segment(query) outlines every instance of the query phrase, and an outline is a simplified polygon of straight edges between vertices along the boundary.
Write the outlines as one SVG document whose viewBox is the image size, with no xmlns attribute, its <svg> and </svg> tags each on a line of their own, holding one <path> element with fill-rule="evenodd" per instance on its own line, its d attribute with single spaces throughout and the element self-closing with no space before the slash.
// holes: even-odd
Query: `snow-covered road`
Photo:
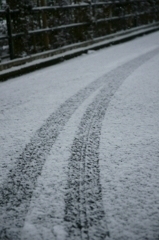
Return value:
<svg viewBox="0 0 159 240">
<path fill-rule="evenodd" d="M 0 220 L 0 240 L 102 240 L 106 239 L 115 240 L 159 240 L 159 150 L 158 146 L 159 140 L 159 31 L 129 42 L 97 51 L 90 51 L 86 54 L 68 61 L 4 82 L 0 83 Z"/>
</svg>

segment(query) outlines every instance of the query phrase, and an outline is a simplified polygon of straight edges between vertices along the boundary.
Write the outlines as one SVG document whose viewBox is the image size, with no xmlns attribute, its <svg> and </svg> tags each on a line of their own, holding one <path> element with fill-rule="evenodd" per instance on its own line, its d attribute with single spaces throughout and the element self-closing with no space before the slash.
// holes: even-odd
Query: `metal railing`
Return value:
<svg viewBox="0 0 159 240">
<path fill-rule="evenodd" d="M 27 6 L 20 9 L 10 9 L 8 5 L 5 10 L 0 10 L 0 17 L 6 25 L 4 32 L 0 31 L 0 47 L 8 46 L 8 52 L 11 59 L 27 56 L 31 54 L 38 53 L 43 51 L 50 50 L 74 43 L 82 42 L 109 34 L 135 27 L 148 24 L 159 21 L 159 0 L 121 0 L 119 1 L 111 1 L 91 3 L 81 2 L 77 4 L 58 6 L 27 7 Z"/>
</svg>

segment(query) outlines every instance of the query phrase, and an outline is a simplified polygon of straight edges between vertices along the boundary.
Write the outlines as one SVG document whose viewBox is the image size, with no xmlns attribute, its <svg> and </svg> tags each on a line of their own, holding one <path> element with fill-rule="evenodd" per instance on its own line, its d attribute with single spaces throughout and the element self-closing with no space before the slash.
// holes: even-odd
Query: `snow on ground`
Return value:
<svg viewBox="0 0 159 240">
<path fill-rule="evenodd" d="M 158 33 L 155 33 L 136 40 L 101 50 L 91 54 L 82 56 L 51 67 L 10 80 L 9 81 L 0 83 L 0 95 L 1 129 L 2 127 L 1 134 L 0 143 L 3 147 L 0 154 L 2 160 L 0 163 L 0 180 L 2 180 L 3 176 L 7 174 L 8 170 L 8 165 L 12 167 L 14 160 L 17 155 L 24 147 L 34 133 L 55 109 L 69 97 L 88 84 L 112 69 L 137 56 L 158 46 Z"/>
<path fill-rule="evenodd" d="M 36 139 L 40 142 L 40 128 L 45 129 L 48 118 L 59 126 L 53 116 L 61 116 L 57 109 L 69 98 L 68 119 L 61 127 L 55 141 L 46 156 L 41 167 L 41 173 L 29 190 L 31 194 L 25 202 L 18 207 L 12 203 L 12 199 L 1 208 L 0 230 L 9 236 L 11 240 L 18 239 L 55 239 L 59 240 L 70 239 L 88 239 L 85 232 L 81 230 L 82 237 L 75 231 L 76 227 L 71 223 L 68 227 L 72 235 L 68 238 L 66 218 L 71 219 L 68 215 L 73 211 L 78 212 L 77 208 L 70 210 L 67 201 L 78 198 L 71 187 L 73 183 L 71 179 L 72 171 L 76 173 L 78 166 L 71 166 L 73 146 L 76 142 L 74 138 L 79 142 L 83 131 L 79 128 L 84 115 L 89 124 L 85 126 L 88 133 L 84 139 L 90 138 L 94 126 L 100 131 L 100 126 L 95 126 L 92 119 L 98 119 L 96 115 L 90 115 L 99 111 L 95 103 L 102 100 L 109 104 L 108 108 L 100 111 L 106 111 L 103 119 L 99 146 L 100 152 L 99 157 L 100 179 L 103 197 L 101 197 L 104 205 L 93 209 L 102 211 L 99 217 L 103 224 L 103 210 L 104 208 L 107 225 L 110 233 L 110 239 L 151 240 L 159 240 L 159 207 L 158 200 L 159 194 L 158 185 L 159 181 L 158 148 L 159 135 L 158 130 L 159 106 L 159 73 L 158 69 L 159 57 L 158 51 L 159 43 L 159 32 L 149 35 L 145 36 L 126 43 L 89 53 L 57 65 L 4 82 L 0 83 L 0 144 L 1 148 L 0 155 L 0 182 L 6 187 L 10 178 L 14 176 L 11 172 L 21 169 L 16 165 L 21 153 L 29 154 L 26 149 L 31 140 L 36 147 Z M 152 54 L 151 58 L 137 69 L 131 65 L 136 63 L 132 61 L 127 65 L 123 65 L 130 61 L 156 49 L 156 56 Z M 119 76 L 121 83 L 116 93 L 113 85 L 107 83 L 107 78 L 116 82 Z M 84 205 L 88 205 L 86 210 L 80 205 L 81 211 L 87 211 L 95 205 L 88 204 L 80 191 L 80 195 Z M 89 176 L 89 165 L 93 161 L 86 156 L 86 166 L 80 165 L 81 169 L 86 168 Z M 104 239 L 103 235 L 95 233 L 91 240 Z M 109 99 L 104 98 L 101 91 L 105 85 Z M 83 191 L 83 187 L 77 179 L 73 179 L 74 183 Z M 134 69 L 126 74 L 123 66 Z M 7 217 L 10 205 L 17 215 L 11 212 Z M 97 191 L 101 191 L 97 176 Z M 91 217 L 88 213 L 87 218 L 89 224 Z M 62 109 L 67 110 L 67 103 Z M 87 154 L 93 150 L 86 149 Z M 66 119 L 67 112 L 62 117 Z M 18 209 L 24 207 L 25 211 Z M 95 193 L 91 193 L 92 199 Z M 18 198 L 22 200 L 19 193 Z M 7 226 L 5 231 L 5 220 Z M 85 188 L 91 185 L 86 184 Z M 76 223 L 79 220 L 75 218 Z M 86 93 L 86 96 L 81 95 Z"/>
<path fill-rule="evenodd" d="M 40 215 L 44 218 L 47 218 L 47 215 L 50 214 L 50 208 L 54 213 L 54 218 L 49 222 L 50 226 L 46 228 L 49 229 L 54 226 L 53 233 L 46 232 L 47 236 L 43 237 L 45 239 L 47 238 L 52 239 L 61 234 L 61 230 L 56 232 L 57 228 L 63 229 L 64 204 L 64 200 L 63 195 L 65 191 L 67 183 L 67 172 L 68 160 L 70 156 L 70 147 L 72 143 L 79 124 L 84 111 L 88 106 L 99 91 L 98 89 L 94 94 L 90 97 L 81 105 L 73 116 L 72 116 L 59 136 L 52 150 L 43 169 L 42 175 L 38 178 L 37 186 L 32 199 L 29 211 L 27 215 L 22 235 L 25 240 L 25 236 L 28 240 L 28 232 L 27 225 L 29 222 L 29 226 L 36 226 L 35 228 L 39 235 L 45 234 L 43 227 L 44 223 L 43 222 L 39 223 L 37 220 Z M 39 239 L 41 238 L 34 235 L 30 239 Z M 62 236 L 60 236 L 59 240 L 66 239 Z"/>
<path fill-rule="evenodd" d="M 113 97 L 106 114 L 103 124 L 101 139 L 100 152 L 101 179 L 103 188 L 103 199 L 109 227 L 111 234 L 111 239 L 116 240 L 123 239 L 151 239 L 159 239 L 159 190 L 158 186 L 159 182 L 159 152 L 158 148 L 159 136 L 159 74 L 158 63 L 159 65 L 159 54 L 135 71 L 123 84 Z"/>
</svg>

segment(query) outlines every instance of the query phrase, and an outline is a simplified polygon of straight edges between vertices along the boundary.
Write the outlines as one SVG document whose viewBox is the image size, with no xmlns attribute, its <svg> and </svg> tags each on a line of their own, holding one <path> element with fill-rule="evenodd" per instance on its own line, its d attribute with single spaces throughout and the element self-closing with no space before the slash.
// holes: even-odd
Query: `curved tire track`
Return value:
<svg viewBox="0 0 159 240">
<path fill-rule="evenodd" d="M 126 69 L 124 75 L 120 68 L 116 69 L 112 75 L 107 76 L 107 81 L 108 85 L 105 86 L 87 109 L 83 117 L 79 126 L 78 132 L 75 138 L 71 149 L 72 153 L 69 162 L 67 192 L 65 200 L 65 219 L 66 230 L 68 234 L 66 238 L 73 240 L 103 240 L 110 235 L 107 226 L 106 219 L 102 199 L 102 190 L 100 181 L 99 158 L 99 148 L 102 122 L 106 113 L 107 108 L 112 97 L 123 82 L 137 65 L 140 65 L 143 56 L 125 65 Z"/>
<path fill-rule="evenodd" d="M 109 103 L 112 96 L 118 88 L 122 82 L 116 78 L 111 86 L 103 88 L 99 95 L 95 99 L 92 103 L 88 108 L 81 121 L 78 132 L 74 140 L 72 147 L 72 154 L 69 160 L 68 183 L 68 192 L 66 196 L 66 206 L 65 213 L 66 229 L 68 232 L 68 239 L 78 239 L 87 240 L 89 239 L 94 240 L 101 239 L 105 239 L 109 234 L 107 227 L 105 214 L 103 205 L 102 200 L 102 191 L 100 181 L 99 158 L 99 151 L 100 135 L 101 131 L 102 121 L 104 117 Z"/>
<path fill-rule="evenodd" d="M 0 190 L 0 239 L 16 240 L 20 239 L 19 234 L 21 228 L 24 224 L 25 218 L 30 202 L 31 197 L 36 184 L 36 181 L 41 172 L 47 156 L 56 140 L 57 137 L 71 116 L 85 99 L 98 88 L 105 84 L 106 86 L 103 91 L 102 91 L 98 101 L 92 104 L 91 115 L 94 110 L 98 115 L 97 107 L 92 107 L 99 102 L 99 108 L 101 112 L 101 119 L 103 118 L 106 110 L 106 108 L 100 108 L 100 103 L 103 107 L 102 101 L 109 102 L 111 97 L 120 85 L 135 69 L 158 53 L 159 49 L 156 49 L 135 59 L 134 59 L 110 72 L 100 79 L 98 79 L 87 86 L 65 102 L 49 117 L 44 125 L 37 131 L 32 139 L 26 146 L 24 150 L 17 160 L 14 168 L 10 170 L 10 171 Z M 89 120 L 90 117 L 87 111 L 81 123 L 86 126 L 85 128 L 89 133 L 85 139 L 82 136 L 82 141 L 87 142 L 89 147 L 89 142 L 95 141 L 90 144 L 91 150 L 88 151 L 89 148 L 80 145 L 80 141 L 75 140 L 73 147 L 77 145 L 81 149 L 80 155 L 83 159 L 82 168 L 93 173 L 89 176 L 96 176 L 97 190 L 94 194 L 94 200 L 97 204 L 97 198 L 101 202 L 99 178 L 98 159 L 98 145 L 95 140 L 99 138 L 101 125 L 102 121 L 94 115 L 92 115 L 91 120 Z M 69 173 L 69 189 L 72 189 L 73 180 L 75 176 L 71 175 L 71 170 L 75 168 L 71 162 Z M 90 221 L 96 222 L 95 217 L 93 221 L 89 215 L 89 211 L 92 215 L 91 205 L 88 204 L 87 218 L 90 226 Z M 87 237 L 85 237 L 85 231 L 81 230 L 80 232 L 82 239 L 89 239 L 88 231 L 86 230 Z M 98 129 L 98 135 L 94 140 L 92 129 Z M 96 163 L 94 163 L 94 156 L 92 160 L 93 145 L 95 146 L 94 153 L 96 156 Z M 100 216 L 104 217 L 103 207 L 99 207 Z M 68 197 L 67 202 L 66 213 L 69 213 L 70 209 L 68 206 L 68 201 L 71 197 Z M 89 131 L 89 121 L 95 122 L 91 126 Z M 70 234 L 72 230 L 72 222 L 70 219 L 71 226 L 69 232 Z M 73 152 L 77 150 L 77 147 L 71 149 Z M 108 90 L 108 97 L 105 96 L 107 88 Z M 80 130 L 77 139 L 79 138 L 82 130 Z M 76 171 L 77 177 L 79 174 L 78 172 L 79 166 Z M 84 217 L 86 214 L 86 210 L 83 210 Z M 99 119 L 99 127 L 97 128 L 97 122 Z M 79 223 L 79 230 L 83 224 Z M 75 190 L 71 190 L 71 194 L 73 194 Z M 90 152 L 90 159 L 87 157 L 89 156 L 88 152 Z M 65 214 L 67 219 L 69 214 Z M 73 154 L 71 159 L 74 159 Z M 95 170 L 91 170 L 92 167 Z M 86 197 L 83 199 L 87 199 L 87 195 Z M 72 204 L 74 204 L 73 200 Z M 80 205 L 81 209 L 82 205 Z"/>
</svg>

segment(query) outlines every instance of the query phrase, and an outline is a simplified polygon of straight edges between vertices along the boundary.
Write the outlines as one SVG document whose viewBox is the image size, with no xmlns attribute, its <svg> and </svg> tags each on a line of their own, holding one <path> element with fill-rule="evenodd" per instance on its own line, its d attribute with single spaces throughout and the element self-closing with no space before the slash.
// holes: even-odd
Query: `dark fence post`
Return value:
<svg viewBox="0 0 159 240">
<path fill-rule="evenodd" d="M 47 15 L 46 11 L 42 10 L 42 16 L 43 28 L 47 28 L 48 26 L 48 22 L 47 24 L 48 18 L 47 20 Z M 49 37 L 47 32 L 44 32 L 44 40 L 45 50 L 48 50 L 49 48 Z M 46 6 L 46 0 L 41 0 L 41 6 Z"/>
<path fill-rule="evenodd" d="M 14 59 L 14 53 L 13 42 L 12 33 L 11 18 L 10 10 L 9 6 L 7 6 L 6 11 L 7 28 L 8 34 L 8 40 L 9 46 L 10 58 L 11 60 Z"/>
</svg>

